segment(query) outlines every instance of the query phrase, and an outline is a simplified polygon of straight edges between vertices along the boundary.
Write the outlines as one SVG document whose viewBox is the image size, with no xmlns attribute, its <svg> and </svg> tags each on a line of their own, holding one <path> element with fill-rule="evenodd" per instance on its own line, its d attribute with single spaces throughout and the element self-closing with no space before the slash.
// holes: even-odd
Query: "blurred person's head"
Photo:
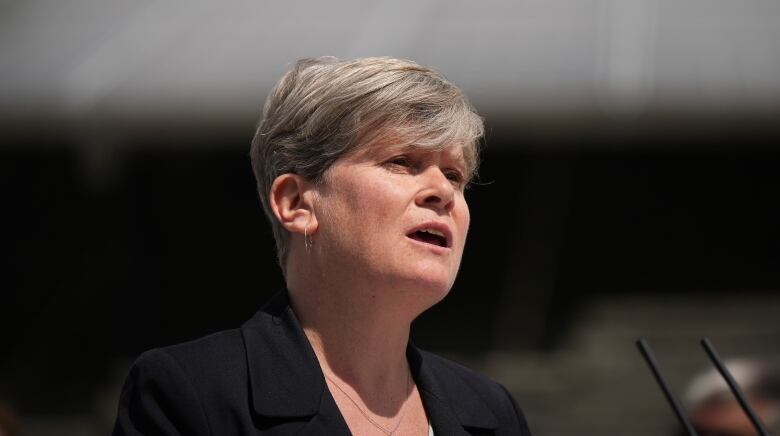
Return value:
<svg viewBox="0 0 780 436">
<path fill-rule="evenodd" d="M 290 244 L 288 232 L 275 217 L 268 199 L 274 180 L 286 173 L 296 174 L 314 183 L 321 183 L 333 164 L 368 149 L 399 143 L 410 144 L 421 149 L 444 149 L 458 143 L 465 163 L 466 181 L 472 177 L 478 165 L 478 140 L 483 134 L 483 123 L 460 90 L 434 71 L 411 61 L 384 57 L 347 60 L 326 57 L 314 59 L 303 59 L 284 75 L 266 100 L 261 121 L 254 137 L 250 154 L 260 199 L 271 224 L 277 247 L 279 262 L 285 275 Z"/>
<path fill-rule="evenodd" d="M 752 436 L 757 434 L 753 426 L 720 374 L 714 368 L 695 377 L 687 387 L 685 399 L 692 423 L 700 436 Z M 740 386 L 751 405 L 771 433 L 776 434 L 780 433 L 780 378 L 778 361 L 746 359 L 726 361 L 729 371 Z"/>
</svg>

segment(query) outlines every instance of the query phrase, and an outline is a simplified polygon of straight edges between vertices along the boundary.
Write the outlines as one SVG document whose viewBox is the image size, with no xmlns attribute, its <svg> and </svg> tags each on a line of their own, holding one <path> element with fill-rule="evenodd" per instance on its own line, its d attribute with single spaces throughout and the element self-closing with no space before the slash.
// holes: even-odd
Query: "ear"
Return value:
<svg viewBox="0 0 780 436">
<path fill-rule="evenodd" d="M 315 233 L 318 225 L 313 206 L 314 192 L 312 188 L 312 183 L 307 181 L 302 177 L 296 174 L 286 173 L 277 177 L 272 184 L 269 196 L 269 204 L 274 214 L 283 227 L 292 233 L 298 233 L 303 234 L 306 230 L 310 235 Z"/>
</svg>

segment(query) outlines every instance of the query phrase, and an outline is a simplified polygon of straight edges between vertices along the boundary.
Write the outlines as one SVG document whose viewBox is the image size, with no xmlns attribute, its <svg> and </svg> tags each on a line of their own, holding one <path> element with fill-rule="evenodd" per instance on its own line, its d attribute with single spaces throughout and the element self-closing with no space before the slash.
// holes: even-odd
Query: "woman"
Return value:
<svg viewBox="0 0 780 436">
<path fill-rule="evenodd" d="M 241 434 L 402 435 L 530 434 L 522 414 L 503 387 L 456 364 L 418 349 L 408 341 L 411 321 L 446 296 L 456 278 L 470 220 L 463 191 L 477 168 L 477 145 L 483 131 L 482 121 L 458 89 L 434 72 L 413 62 L 387 58 L 370 58 L 351 61 L 323 58 L 302 60 L 280 80 L 266 102 L 260 124 L 252 144 L 251 157 L 261 200 L 272 227 L 288 290 L 280 293 L 241 328 L 187 343 L 144 353 L 133 366 L 122 393 L 114 434 L 237 435 Z"/>
</svg>

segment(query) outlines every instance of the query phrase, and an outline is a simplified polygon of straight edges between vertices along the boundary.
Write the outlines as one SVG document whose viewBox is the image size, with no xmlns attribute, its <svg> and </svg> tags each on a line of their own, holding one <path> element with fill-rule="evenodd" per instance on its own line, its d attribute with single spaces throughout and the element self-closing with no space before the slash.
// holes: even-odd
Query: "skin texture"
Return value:
<svg viewBox="0 0 780 436">
<path fill-rule="evenodd" d="M 317 239 L 327 253 L 337 257 L 345 275 L 365 283 L 362 287 L 369 288 L 371 283 L 386 283 L 390 293 L 387 298 L 377 295 L 372 297 L 385 300 L 384 305 L 399 301 L 417 308 L 421 312 L 442 299 L 453 285 L 460 263 L 470 218 L 462 187 L 463 166 L 459 158 L 459 149 L 454 147 L 439 151 L 417 150 L 407 147 L 378 147 L 337 162 L 328 172 L 324 186 L 319 191 L 320 228 Z M 439 250 L 414 241 L 407 236 L 412 230 L 426 223 L 435 223 L 446 226 L 451 234 L 450 248 Z M 360 271 L 359 277 L 355 277 L 354 271 Z"/>
<path fill-rule="evenodd" d="M 439 150 L 417 148 L 407 144 L 384 144 L 369 147 L 339 160 L 328 170 L 322 183 L 314 184 L 294 174 L 283 174 L 273 183 L 269 200 L 276 216 L 292 236 L 287 266 L 287 283 L 293 307 L 329 381 L 331 392 L 354 434 L 383 434 L 356 409 L 361 408 L 383 427 L 392 429 L 400 421 L 399 434 L 427 434 L 427 419 L 414 383 L 408 384 L 409 370 L 405 355 L 411 321 L 446 296 L 455 280 L 464 248 L 470 217 L 463 190 L 465 186 L 465 168 L 460 145 L 447 146 Z M 421 226 L 436 229 L 448 235 L 447 247 L 420 242 L 408 236 Z"/>
</svg>

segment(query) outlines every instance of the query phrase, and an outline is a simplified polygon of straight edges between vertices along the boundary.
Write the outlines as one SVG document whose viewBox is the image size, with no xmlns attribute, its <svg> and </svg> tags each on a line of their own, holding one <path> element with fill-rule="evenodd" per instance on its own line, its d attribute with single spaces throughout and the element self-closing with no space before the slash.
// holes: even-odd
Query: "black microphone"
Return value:
<svg viewBox="0 0 780 436">
<path fill-rule="evenodd" d="M 699 436 L 690 422 L 679 401 L 672 391 L 659 369 L 649 345 L 644 338 L 639 338 L 636 343 L 641 353 L 651 370 L 666 398 L 676 415 L 681 424 L 687 431 L 690 436 Z"/>
<path fill-rule="evenodd" d="M 763 423 L 753 409 L 742 392 L 739 386 L 719 357 L 712 344 L 708 338 L 703 338 L 700 342 L 704 348 L 713 363 L 726 382 L 742 408 L 750 420 L 757 432 L 761 436 L 770 436 Z"/>
</svg>

